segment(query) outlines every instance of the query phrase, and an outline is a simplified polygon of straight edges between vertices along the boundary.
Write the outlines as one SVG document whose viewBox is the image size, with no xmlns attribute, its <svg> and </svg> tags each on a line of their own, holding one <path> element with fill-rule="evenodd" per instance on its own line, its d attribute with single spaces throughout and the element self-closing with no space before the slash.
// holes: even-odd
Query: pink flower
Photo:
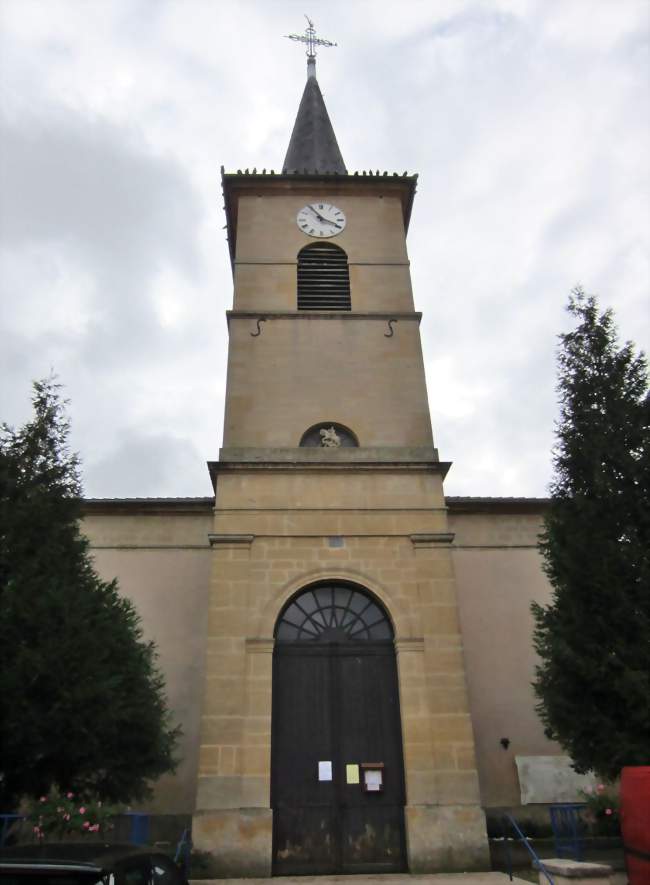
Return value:
<svg viewBox="0 0 650 885">
<path fill-rule="evenodd" d="M 86 810 L 87 809 L 83 806 L 82 805 L 79 809 L 79 813 L 82 815 L 85 814 Z"/>
<path fill-rule="evenodd" d="M 607 808 L 606 810 L 605 808 L 605 814 L 608 815 L 612 815 L 613 812 L 611 808 Z"/>
<path fill-rule="evenodd" d="M 75 796 L 74 795 L 72 792 L 68 792 L 66 795 L 66 798 L 71 799 Z"/>
<path fill-rule="evenodd" d="M 593 787 L 591 785 L 587 785 L 584 790 L 584 793 L 588 795 L 591 795 L 593 791 Z"/>
<path fill-rule="evenodd" d="M 33 832 L 38 835 L 40 831 L 40 829 L 38 826 L 34 826 L 33 828 Z"/>
<path fill-rule="evenodd" d="M 89 821 L 85 821 L 83 824 L 83 829 L 89 829 L 91 825 L 90 825 Z"/>
<path fill-rule="evenodd" d="M 40 797 L 40 803 L 45 803 L 47 801 L 47 797 L 45 796 Z"/>
<path fill-rule="evenodd" d="M 69 821 L 71 819 L 71 815 L 69 813 L 65 813 L 63 816 L 63 818 L 67 821 Z"/>
<path fill-rule="evenodd" d="M 598 784 L 596 788 L 596 789 L 599 794 L 604 792 L 605 788 L 603 784 Z"/>
<path fill-rule="evenodd" d="M 94 832 L 98 832 L 100 828 L 100 826 L 97 822 L 97 824 L 92 825 L 89 827 L 89 831 Z"/>
</svg>

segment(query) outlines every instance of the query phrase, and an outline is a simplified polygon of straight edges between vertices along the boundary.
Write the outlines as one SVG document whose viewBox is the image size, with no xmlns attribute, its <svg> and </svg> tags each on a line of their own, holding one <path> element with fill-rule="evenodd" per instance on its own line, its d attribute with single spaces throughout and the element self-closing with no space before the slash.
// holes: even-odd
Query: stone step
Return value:
<svg viewBox="0 0 650 885">
<path fill-rule="evenodd" d="M 265 878 L 190 880 L 190 885 L 336 885 L 336 883 L 349 883 L 349 885 L 367 885 L 372 882 L 381 885 L 451 885 L 512 885 L 531 885 L 524 880 L 514 877 L 511 881 L 507 874 L 500 872 L 476 872 L 472 873 L 448 873 L 413 875 L 409 874 L 391 874 L 300 876 Z"/>
</svg>

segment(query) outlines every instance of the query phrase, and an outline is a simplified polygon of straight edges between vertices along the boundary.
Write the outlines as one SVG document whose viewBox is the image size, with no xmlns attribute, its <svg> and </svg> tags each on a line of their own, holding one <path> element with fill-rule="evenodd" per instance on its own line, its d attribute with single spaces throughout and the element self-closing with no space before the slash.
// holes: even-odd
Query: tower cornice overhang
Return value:
<svg viewBox="0 0 650 885">
<path fill-rule="evenodd" d="M 406 312 L 364 311 L 317 311 L 313 310 L 305 311 L 252 311 L 226 310 L 227 323 L 229 328 L 232 320 L 241 320 L 266 322 L 276 320 L 286 320 L 313 321 L 318 320 L 359 321 L 406 322 L 415 322 L 419 327 L 423 313 L 418 311 Z M 259 337 L 253 332 L 253 337 Z M 392 333 L 385 336 L 392 337 Z"/>
<path fill-rule="evenodd" d="M 282 473 L 309 472 L 323 473 L 340 472 L 368 473 L 428 473 L 439 474 L 444 480 L 453 462 L 438 461 L 436 449 L 429 449 L 426 455 L 422 452 L 415 460 L 412 452 L 401 458 L 397 448 L 390 455 L 387 449 L 378 454 L 378 450 L 366 454 L 363 449 L 351 448 L 331 450 L 300 448 L 299 449 L 251 450 L 238 449 L 232 452 L 222 449 L 220 461 L 208 461 L 208 467 L 215 494 L 219 475 L 266 472 Z"/>
<path fill-rule="evenodd" d="M 398 196 L 401 202 L 405 233 L 408 230 L 418 178 L 418 174 L 408 175 L 384 172 L 370 173 L 364 171 L 347 174 L 310 172 L 277 174 L 273 172 L 251 173 L 226 173 L 222 166 L 222 185 L 228 242 L 232 269 L 235 264 L 239 197 L 248 195 L 311 194 L 315 188 L 326 188 L 328 196 L 369 194 Z"/>
</svg>

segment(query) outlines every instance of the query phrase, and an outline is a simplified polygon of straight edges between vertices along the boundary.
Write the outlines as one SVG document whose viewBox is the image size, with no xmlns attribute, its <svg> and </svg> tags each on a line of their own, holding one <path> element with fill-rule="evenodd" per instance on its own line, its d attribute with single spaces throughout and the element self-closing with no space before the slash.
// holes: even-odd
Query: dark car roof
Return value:
<svg viewBox="0 0 650 885">
<path fill-rule="evenodd" d="M 32 864 L 62 866 L 70 865 L 85 866 L 91 869 L 105 869 L 128 857 L 147 856 L 157 852 L 151 848 L 126 844 L 96 843 L 34 843 L 0 848 L 0 865 L 4 863 L 17 863 L 24 861 Z"/>
</svg>

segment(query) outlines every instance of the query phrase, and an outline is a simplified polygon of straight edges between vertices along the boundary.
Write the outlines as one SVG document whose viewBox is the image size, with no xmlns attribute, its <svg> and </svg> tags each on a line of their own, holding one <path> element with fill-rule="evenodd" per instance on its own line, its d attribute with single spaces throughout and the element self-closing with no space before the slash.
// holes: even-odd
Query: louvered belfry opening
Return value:
<svg viewBox="0 0 650 885">
<path fill-rule="evenodd" d="M 350 285 L 347 254 L 339 247 L 331 243 L 319 242 L 304 247 L 298 254 L 297 270 L 298 310 L 335 311 L 351 311 Z"/>
</svg>

